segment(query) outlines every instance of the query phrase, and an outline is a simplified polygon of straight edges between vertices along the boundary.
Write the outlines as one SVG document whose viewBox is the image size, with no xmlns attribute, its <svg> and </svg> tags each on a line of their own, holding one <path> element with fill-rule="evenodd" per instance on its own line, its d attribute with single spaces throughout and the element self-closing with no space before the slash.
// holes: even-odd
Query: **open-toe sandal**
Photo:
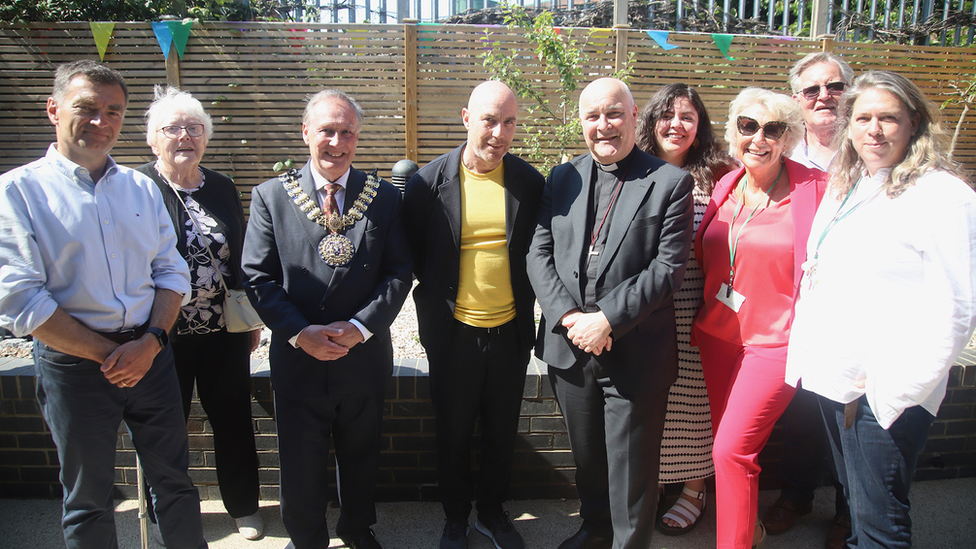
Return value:
<svg viewBox="0 0 976 549">
<path fill-rule="evenodd" d="M 692 531 L 698 524 L 705 511 L 705 491 L 697 492 L 684 486 L 682 493 L 694 500 L 702 501 L 700 510 L 694 503 L 680 496 L 670 510 L 657 521 L 657 530 L 663 534 L 671 536 L 682 535 Z M 678 524 L 673 526 L 666 523 L 668 519 Z"/>
</svg>

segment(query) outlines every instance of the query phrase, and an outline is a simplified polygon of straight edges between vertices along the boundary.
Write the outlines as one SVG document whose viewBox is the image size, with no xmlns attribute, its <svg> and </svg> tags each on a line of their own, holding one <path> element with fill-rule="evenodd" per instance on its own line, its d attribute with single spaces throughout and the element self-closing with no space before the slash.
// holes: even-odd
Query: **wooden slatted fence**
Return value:
<svg viewBox="0 0 976 549">
<path fill-rule="evenodd" d="M 364 169 L 378 168 L 385 178 L 395 161 L 408 156 L 423 164 L 463 142 L 466 135 L 459 116 L 471 89 L 489 76 L 480 57 L 488 46 L 510 51 L 523 70 L 555 101 L 556 80 L 536 58 L 532 47 L 521 32 L 498 27 L 415 24 L 394 25 L 225 22 L 195 22 L 182 60 L 169 60 L 181 86 L 200 99 L 214 120 L 215 130 L 204 165 L 233 176 L 248 204 L 250 187 L 273 176 L 272 166 L 287 158 L 300 165 L 308 154 L 301 137 L 301 116 L 306 96 L 325 87 L 340 87 L 361 102 L 367 115 L 355 164 Z M 640 106 L 661 86 L 680 80 L 697 87 L 721 136 L 730 100 L 745 86 L 759 86 L 788 92 L 787 75 L 790 65 L 808 52 L 830 50 L 842 55 L 857 72 L 882 68 L 906 74 L 922 87 L 930 99 L 940 104 L 954 94 L 950 84 L 976 75 L 976 49 L 870 44 L 736 35 L 727 60 L 707 34 L 671 33 L 669 42 L 680 47 L 666 52 L 643 31 L 624 29 L 561 29 L 562 35 L 576 37 L 591 59 L 584 71 L 586 81 L 611 74 L 625 54 L 633 53 L 632 90 Z M 0 173 L 41 156 L 55 134 L 44 113 L 44 103 L 50 91 L 53 70 L 60 62 L 98 56 L 88 23 L 2 23 L 0 33 Z M 130 104 L 123 133 L 112 154 L 122 164 L 137 165 L 152 159 L 141 116 L 151 100 L 153 84 L 167 84 L 167 66 L 149 23 L 117 23 L 104 61 L 125 74 L 130 87 Z M 955 154 L 970 169 L 976 168 L 976 124 L 966 123 Z M 951 131 L 962 108 L 953 104 L 943 111 Z M 518 133 L 515 146 L 522 147 L 525 132 Z M 574 153 L 586 150 L 581 139 Z"/>
</svg>

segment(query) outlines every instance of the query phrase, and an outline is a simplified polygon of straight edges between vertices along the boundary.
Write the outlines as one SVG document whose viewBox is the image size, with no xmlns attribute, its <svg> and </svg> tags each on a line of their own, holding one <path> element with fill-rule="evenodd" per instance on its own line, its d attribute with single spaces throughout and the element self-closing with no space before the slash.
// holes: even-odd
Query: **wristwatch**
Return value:
<svg viewBox="0 0 976 549">
<path fill-rule="evenodd" d="M 168 335 L 166 331 L 160 328 L 156 327 L 150 327 L 145 330 L 146 333 L 154 335 L 160 345 L 160 349 L 165 348 L 168 343 Z"/>
</svg>

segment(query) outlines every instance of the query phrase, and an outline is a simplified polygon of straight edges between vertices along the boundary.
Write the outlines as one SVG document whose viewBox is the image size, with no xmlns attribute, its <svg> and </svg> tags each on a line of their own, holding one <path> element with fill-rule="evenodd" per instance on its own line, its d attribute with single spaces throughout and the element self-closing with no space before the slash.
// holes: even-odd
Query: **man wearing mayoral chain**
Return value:
<svg viewBox="0 0 976 549">
<path fill-rule="evenodd" d="M 347 546 L 358 549 L 381 548 L 370 528 L 376 521 L 374 500 L 385 384 L 392 372 L 392 348 L 389 329 L 410 290 L 411 262 L 402 221 L 402 205 L 399 191 L 389 183 L 351 167 L 363 122 L 363 111 L 353 99 L 341 91 L 329 89 L 310 97 L 304 112 L 302 134 L 310 152 L 309 163 L 254 188 L 243 254 L 243 266 L 252 303 L 272 333 L 270 356 L 280 459 L 280 503 L 282 519 L 295 549 L 327 548 L 330 540 L 325 514 L 329 502 L 327 460 L 330 436 L 334 441 L 341 511 L 335 530 Z"/>
</svg>

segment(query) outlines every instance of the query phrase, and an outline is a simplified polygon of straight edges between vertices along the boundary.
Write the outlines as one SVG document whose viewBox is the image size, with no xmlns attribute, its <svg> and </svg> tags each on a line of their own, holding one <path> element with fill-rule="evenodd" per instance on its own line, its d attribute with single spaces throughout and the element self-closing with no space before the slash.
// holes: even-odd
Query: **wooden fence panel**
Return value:
<svg viewBox="0 0 976 549">
<path fill-rule="evenodd" d="M 416 100 L 417 160 L 422 165 L 466 139 L 459 115 L 472 88 L 488 77 L 481 55 L 490 47 L 512 56 L 516 63 L 555 102 L 557 80 L 539 61 L 523 33 L 499 27 L 421 24 L 416 27 L 416 89 L 405 89 L 405 25 L 195 22 L 179 70 L 182 87 L 200 99 L 215 122 L 204 165 L 233 176 L 248 203 L 250 187 L 274 175 L 272 166 L 287 158 L 300 165 L 308 156 L 301 135 L 301 116 L 306 96 L 328 86 L 350 92 L 365 109 L 366 119 L 355 164 L 362 169 L 378 168 L 385 178 L 407 147 L 405 121 L 407 105 Z M 642 31 L 622 29 L 559 29 L 562 36 L 575 38 L 590 57 L 583 78 L 587 81 L 614 73 L 619 32 L 626 34 L 627 53 L 633 53 L 632 92 L 641 107 L 659 87 L 678 80 L 697 87 L 711 114 L 716 133 L 722 136 L 729 101 L 745 86 L 761 86 L 788 93 L 788 67 L 807 53 L 829 49 L 842 55 L 857 72 L 883 68 L 908 75 L 939 105 L 954 95 L 950 84 L 976 75 L 976 49 L 868 44 L 736 35 L 727 60 L 707 34 L 671 33 L 668 41 L 680 48 L 666 52 Z M 56 65 L 77 58 L 98 58 L 88 23 L 3 24 L 0 32 L 0 173 L 42 156 L 55 134 L 43 111 Z M 152 98 L 152 85 L 166 83 L 166 65 L 149 23 L 117 23 L 104 61 L 124 73 L 131 90 L 128 115 L 113 156 L 122 164 L 137 165 L 153 158 L 146 143 L 142 115 Z M 965 123 L 955 156 L 969 168 L 976 168 L 976 125 Z M 948 131 L 952 130 L 962 108 L 952 104 L 943 110 Z M 524 125 L 529 117 L 526 101 L 520 103 L 520 119 Z M 522 129 L 516 135 L 515 148 L 524 146 L 527 133 Z M 586 150 L 580 138 L 573 153 Z"/>
</svg>

